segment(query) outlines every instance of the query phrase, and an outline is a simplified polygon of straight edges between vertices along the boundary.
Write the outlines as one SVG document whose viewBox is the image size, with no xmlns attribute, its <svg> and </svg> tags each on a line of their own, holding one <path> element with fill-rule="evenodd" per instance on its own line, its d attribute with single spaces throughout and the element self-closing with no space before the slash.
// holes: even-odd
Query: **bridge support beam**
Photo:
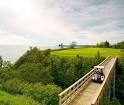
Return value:
<svg viewBox="0 0 124 105">
<path fill-rule="evenodd" d="M 110 102 L 111 98 L 111 86 L 109 86 L 108 89 L 108 99 Z"/>
<path fill-rule="evenodd" d="M 116 77 L 116 70 L 114 70 L 113 81 L 113 99 L 115 96 L 115 89 Z"/>
<path fill-rule="evenodd" d="M 110 82 L 107 90 L 108 90 L 107 93 L 107 98 L 106 96 L 107 100 L 111 101 L 110 100 L 115 97 L 115 92 L 116 78 L 116 68 L 114 68 L 114 70 L 112 74 L 112 78 L 111 81 L 113 82 Z"/>
</svg>

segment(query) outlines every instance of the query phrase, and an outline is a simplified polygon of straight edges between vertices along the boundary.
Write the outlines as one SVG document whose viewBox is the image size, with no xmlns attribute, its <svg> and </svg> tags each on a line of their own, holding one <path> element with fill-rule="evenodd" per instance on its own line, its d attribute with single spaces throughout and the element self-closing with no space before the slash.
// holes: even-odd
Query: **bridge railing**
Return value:
<svg viewBox="0 0 124 105">
<path fill-rule="evenodd" d="M 104 61 L 97 65 L 101 66 L 105 66 L 112 58 L 111 56 L 108 56 Z"/>
<path fill-rule="evenodd" d="M 102 84 L 95 97 L 94 100 L 93 100 L 91 105 L 101 105 L 102 102 L 100 101 L 103 101 L 104 95 L 107 89 L 109 84 L 110 84 L 111 80 L 112 71 L 113 72 L 114 72 L 117 58 L 116 58 L 113 65 L 112 64 L 109 72 L 107 76 Z"/>
<path fill-rule="evenodd" d="M 73 101 L 74 98 L 86 87 L 89 82 L 90 81 L 91 81 L 93 73 L 94 75 L 94 70 L 96 69 L 93 69 L 85 75 L 73 84 L 68 88 L 63 91 L 63 92 L 59 94 L 59 105 L 67 105 L 72 101 Z M 112 57 L 107 57 L 104 61 L 99 64 L 99 66 L 102 65 L 104 65 L 102 66 L 106 65 L 111 58 Z"/>
</svg>

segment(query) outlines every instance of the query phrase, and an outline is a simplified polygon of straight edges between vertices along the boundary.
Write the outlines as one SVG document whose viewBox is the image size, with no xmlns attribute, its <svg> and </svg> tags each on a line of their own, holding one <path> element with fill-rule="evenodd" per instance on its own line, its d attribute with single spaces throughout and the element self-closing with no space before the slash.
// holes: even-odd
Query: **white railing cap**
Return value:
<svg viewBox="0 0 124 105">
<path fill-rule="evenodd" d="M 94 66 L 94 68 L 98 68 L 103 69 L 105 67 L 103 66 Z"/>
</svg>

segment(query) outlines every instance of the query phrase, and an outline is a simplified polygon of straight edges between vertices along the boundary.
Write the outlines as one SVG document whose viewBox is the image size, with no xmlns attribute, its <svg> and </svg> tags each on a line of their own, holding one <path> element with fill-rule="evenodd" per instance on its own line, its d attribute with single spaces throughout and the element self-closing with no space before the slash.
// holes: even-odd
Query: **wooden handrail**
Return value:
<svg viewBox="0 0 124 105">
<path fill-rule="evenodd" d="M 90 81 L 91 81 L 92 76 L 94 73 L 95 68 L 94 70 L 94 68 L 85 75 L 73 84 L 58 95 L 59 97 L 59 105 L 68 105 L 80 92 L 81 91 L 86 87 L 89 82 Z M 105 66 L 111 58 L 112 57 L 107 57 L 104 61 L 99 64 L 99 67 L 101 65 Z"/>
</svg>

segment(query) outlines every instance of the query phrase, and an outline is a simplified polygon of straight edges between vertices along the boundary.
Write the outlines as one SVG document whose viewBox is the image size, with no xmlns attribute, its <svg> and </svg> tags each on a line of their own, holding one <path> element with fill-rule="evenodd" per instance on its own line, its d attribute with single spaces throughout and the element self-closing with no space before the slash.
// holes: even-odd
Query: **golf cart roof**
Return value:
<svg viewBox="0 0 124 105">
<path fill-rule="evenodd" d="M 98 68 L 103 69 L 105 67 L 103 66 L 94 66 L 94 68 Z"/>
</svg>

